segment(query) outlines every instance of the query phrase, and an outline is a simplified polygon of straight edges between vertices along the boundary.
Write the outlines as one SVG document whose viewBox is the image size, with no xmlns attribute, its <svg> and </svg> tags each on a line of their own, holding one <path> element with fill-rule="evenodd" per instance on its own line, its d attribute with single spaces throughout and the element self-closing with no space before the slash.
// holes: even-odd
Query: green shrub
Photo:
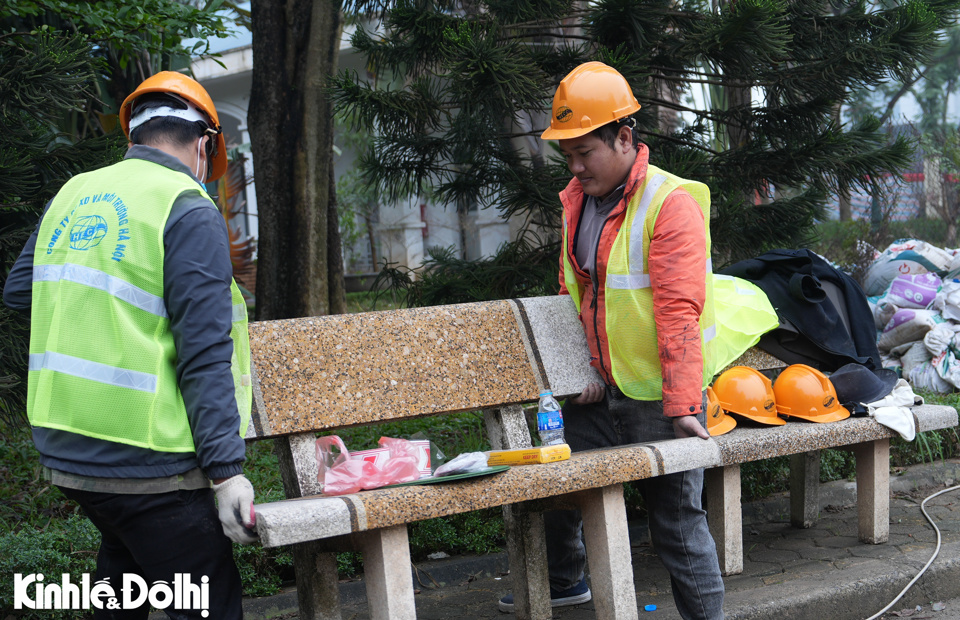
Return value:
<svg viewBox="0 0 960 620">
<path fill-rule="evenodd" d="M 38 454 L 33 444 L 29 428 L 25 426 L 10 426 L 0 422 L 0 499 L 0 532 L 11 532 L 26 528 L 45 529 L 50 523 L 54 523 L 80 511 L 77 505 L 67 499 L 54 487 L 42 480 Z"/>
<path fill-rule="evenodd" d="M 276 594 L 283 583 L 294 580 L 292 552 L 287 548 L 266 548 L 256 545 L 245 546 L 239 545 L 233 545 L 234 558 L 240 574 L 243 592 L 245 596 L 261 597 Z"/>
<path fill-rule="evenodd" d="M 362 555 L 358 552 L 342 552 L 337 554 L 337 563 L 338 575 L 342 578 L 347 578 L 359 576 L 363 571 Z"/>
<path fill-rule="evenodd" d="M 412 559 L 416 561 L 425 559 L 430 554 L 436 552 L 444 552 L 450 555 L 465 554 L 486 554 L 499 552 L 505 538 L 501 508 L 491 508 L 482 510 L 412 523 L 409 527 L 409 535 Z"/>
<path fill-rule="evenodd" d="M 826 449 L 821 452 L 820 477 L 820 482 L 827 482 L 836 480 L 847 479 L 851 480 L 855 478 L 855 469 L 856 465 L 854 456 L 852 452 L 843 450 Z"/>
<path fill-rule="evenodd" d="M 0 535 L 0 573 L 6 577 L 0 581 L 0 616 L 5 617 L 9 614 L 14 614 L 14 586 L 13 575 L 39 573 L 45 576 L 44 583 L 59 583 L 63 574 L 70 574 L 72 583 L 79 583 L 82 574 L 87 573 L 93 576 L 96 566 L 96 556 L 100 541 L 100 534 L 94 525 L 84 516 L 72 515 L 64 519 L 52 521 L 48 527 L 41 529 L 26 527 Z M 77 618 L 77 611 L 44 611 L 29 611 L 19 618 L 41 618 L 46 619 Z"/>
<path fill-rule="evenodd" d="M 456 414 L 428 417 L 396 422 L 389 422 L 349 428 L 322 434 L 327 435 L 336 434 L 343 440 L 348 450 L 355 451 L 376 448 L 381 436 L 407 438 L 419 435 L 431 440 L 444 454 L 448 460 L 462 453 L 489 450 L 490 446 L 484 435 L 482 412 L 477 411 L 469 411 Z"/>
<path fill-rule="evenodd" d="M 745 463 L 741 465 L 741 491 L 743 501 L 750 501 L 762 498 L 789 489 L 789 457 L 775 457 L 767 459 Z"/>
</svg>

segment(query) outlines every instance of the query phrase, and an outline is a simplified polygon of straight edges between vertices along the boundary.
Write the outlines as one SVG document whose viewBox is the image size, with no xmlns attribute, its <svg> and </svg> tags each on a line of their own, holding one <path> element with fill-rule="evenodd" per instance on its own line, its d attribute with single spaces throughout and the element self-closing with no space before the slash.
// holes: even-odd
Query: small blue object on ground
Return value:
<svg viewBox="0 0 960 620">
<path fill-rule="evenodd" d="M 658 607 L 654 604 L 648 604 L 644 606 L 644 610 L 648 612 L 655 611 Z"/>
</svg>

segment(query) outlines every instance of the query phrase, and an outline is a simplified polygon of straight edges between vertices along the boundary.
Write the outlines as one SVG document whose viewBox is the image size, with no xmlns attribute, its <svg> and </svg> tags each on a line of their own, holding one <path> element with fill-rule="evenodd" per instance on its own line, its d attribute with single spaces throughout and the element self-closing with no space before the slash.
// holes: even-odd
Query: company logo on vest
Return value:
<svg viewBox="0 0 960 620">
<path fill-rule="evenodd" d="M 108 229 L 107 223 L 105 219 L 97 215 L 88 215 L 78 218 L 76 222 L 70 231 L 70 248 L 76 250 L 87 250 L 99 244 L 106 234 Z"/>
<path fill-rule="evenodd" d="M 14 577 L 14 609 L 52 610 L 135 609 L 148 603 L 156 609 L 201 610 L 201 617 L 209 617 L 209 578 L 205 575 L 201 577 L 199 584 L 193 583 L 189 573 L 176 573 L 172 583 L 160 580 L 148 584 L 139 574 L 122 574 L 122 583 L 118 594 L 108 578 L 91 583 L 89 574 L 83 574 L 79 584 L 72 583 L 69 574 L 62 574 L 60 583 L 44 583 L 45 576 L 40 573 L 23 574 L 17 573 Z"/>
</svg>

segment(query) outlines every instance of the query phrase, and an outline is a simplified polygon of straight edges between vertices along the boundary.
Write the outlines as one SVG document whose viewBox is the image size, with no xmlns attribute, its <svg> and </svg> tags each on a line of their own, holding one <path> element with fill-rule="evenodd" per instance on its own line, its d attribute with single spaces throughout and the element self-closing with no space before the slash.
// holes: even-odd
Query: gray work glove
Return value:
<svg viewBox="0 0 960 620">
<path fill-rule="evenodd" d="M 244 475 L 240 474 L 232 477 L 219 484 L 214 484 L 213 488 L 217 498 L 219 517 L 226 535 L 233 541 L 240 544 L 249 544 L 254 542 L 259 538 L 255 528 L 255 517 L 253 505 L 254 495 L 254 490 L 251 483 Z"/>
</svg>

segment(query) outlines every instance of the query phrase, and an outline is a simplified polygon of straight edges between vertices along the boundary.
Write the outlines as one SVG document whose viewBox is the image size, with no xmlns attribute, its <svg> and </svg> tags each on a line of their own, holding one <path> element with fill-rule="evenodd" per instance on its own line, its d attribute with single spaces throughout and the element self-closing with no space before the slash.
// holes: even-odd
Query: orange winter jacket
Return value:
<svg viewBox="0 0 960 620">
<path fill-rule="evenodd" d="M 648 266 L 653 294 L 654 316 L 663 384 L 662 395 L 665 415 L 673 417 L 701 412 L 702 406 L 703 358 L 699 325 L 699 319 L 705 302 L 707 265 L 705 224 L 702 210 L 690 194 L 681 188 L 668 195 L 657 218 L 649 251 Z M 615 384 L 610 368 L 609 336 L 605 329 L 605 283 L 610 250 L 624 219 L 627 205 L 646 177 L 650 150 L 640 143 L 636 160 L 628 176 L 622 200 L 608 215 L 600 234 L 594 280 L 577 263 L 574 250 L 585 197 L 580 182 L 574 177 L 560 195 L 567 231 L 567 245 L 563 250 L 582 291 L 580 316 L 591 352 L 591 363 L 600 373 L 606 383 Z M 564 255 L 561 255 L 559 280 L 562 294 L 570 294 L 564 283 Z"/>
</svg>

